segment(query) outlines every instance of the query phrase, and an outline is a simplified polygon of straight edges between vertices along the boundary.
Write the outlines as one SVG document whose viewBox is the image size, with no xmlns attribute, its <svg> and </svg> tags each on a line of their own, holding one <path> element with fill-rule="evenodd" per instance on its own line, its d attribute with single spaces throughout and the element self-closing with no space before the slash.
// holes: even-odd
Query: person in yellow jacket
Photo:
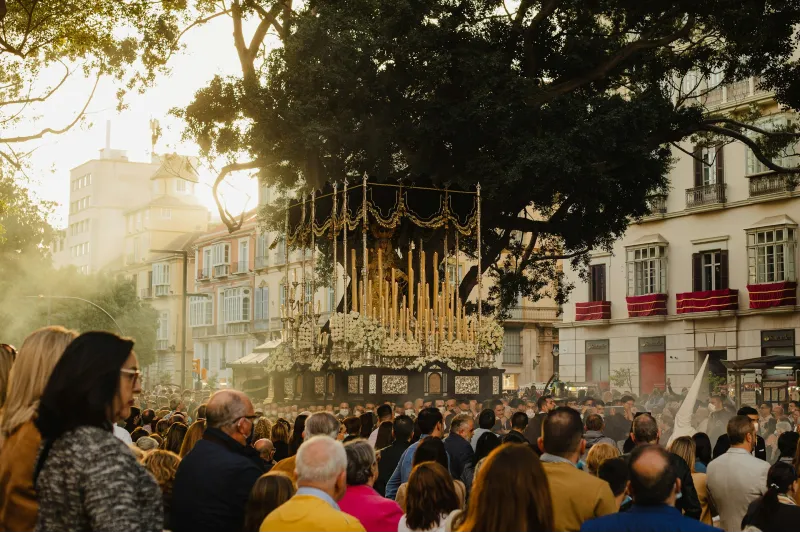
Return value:
<svg viewBox="0 0 800 533">
<path fill-rule="evenodd" d="M 347 457 L 343 445 L 339 442 L 327 436 L 315 436 L 304 442 L 300 447 L 296 456 L 296 472 L 298 489 L 295 495 L 268 515 L 261 524 L 260 531 L 346 531 L 365 532 L 364 528 L 358 519 L 341 511 L 337 503 L 344 495 L 347 487 L 346 480 Z"/>
</svg>

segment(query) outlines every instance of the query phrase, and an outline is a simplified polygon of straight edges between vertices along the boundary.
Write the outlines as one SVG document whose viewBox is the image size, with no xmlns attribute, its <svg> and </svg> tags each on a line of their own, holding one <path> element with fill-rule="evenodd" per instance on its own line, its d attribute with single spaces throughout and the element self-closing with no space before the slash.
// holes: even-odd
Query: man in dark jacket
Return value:
<svg viewBox="0 0 800 533">
<path fill-rule="evenodd" d="M 691 475 L 691 469 L 681 457 L 673 453 L 669 453 L 670 464 L 676 476 L 681 482 L 681 497 L 675 502 L 675 507 L 688 517 L 699 519 L 702 511 L 698 496 Z M 657 421 L 649 413 L 641 413 L 634 418 L 631 437 L 636 447 L 651 444 L 657 445 L 660 437 Z M 631 454 L 626 454 L 622 456 L 626 461 L 630 461 Z"/>
<path fill-rule="evenodd" d="M 450 459 L 450 471 L 454 479 L 464 481 L 467 490 L 470 489 L 474 475 L 475 455 L 470 443 L 474 429 L 474 421 L 470 413 L 460 413 L 452 419 L 449 436 L 444 440 L 444 445 Z"/>
<path fill-rule="evenodd" d="M 730 441 L 727 432 L 719 437 L 713 449 L 713 458 L 717 458 L 727 452 L 730 447 Z M 766 461 L 767 457 L 766 445 L 765 440 L 761 436 L 757 434 L 756 441 L 756 445 L 753 454 L 756 458 Z M 737 415 L 746 415 L 757 427 L 759 423 L 759 413 L 755 408 L 748 406 L 744 406 L 738 410 Z"/>
<path fill-rule="evenodd" d="M 512 426 L 510 432 L 502 438 L 502 443 L 512 443 L 529 444 L 528 440 L 525 437 L 524 433 L 529 423 L 529 420 L 527 416 L 524 412 L 516 412 L 512 415 L 511 422 Z"/>
<path fill-rule="evenodd" d="M 207 428 L 202 438 L 180 463 L 174 482 L 171 523 L 175 531 L 242 531 L 244 524 L 245 508 L 251 489 L 264 470 L 259 453 L 250 445 L 253 433 L 255 416 L 253 405 L 244 393 L 232 390 L 223 390 L 214 394 L 207 404 L 206 417 Z"/>
<path fill-rule="evenodd" d="M 531 443 L 540 455 L 541 451 L 536 448 L 538 448 L 537 443 L 540 436 L 541 438 L 542 424 L 547 415 L 548 412 L 557 407 L 551 395 L 543 395 L 537 399 L 537 406 L 539 411 L 529 422 L 524 433 L 525 438 Z"/>
<path fill-rule="evenodd" d="M 589 451 L 594 445 L 604 443 L 610 444 L 616 448 L 616 442 L 612 439 L 608 437 L 603 433 L 604 427 L 604 420 L 599 414 L 591 414 L 586 418 L 585 425 L 585 432 L 583 437 L 586 442 L 586 450 L 582 459 L 586 459 Z"/>
<path fill-rule="evenodd" d="M 414 432 L 414 422 L 409 416 L 401 415 L 394 419 L 393 424 L 393 443 L 389 446 L 376 451 L 379 456 L 378 465 L 379 475 L 373 486 L 373 487 L 381 496 L 385 496 L 386 484 L 391 477 L 399 462 L 403 454 L 410 445 L 412 436 Z"/>
</svg>

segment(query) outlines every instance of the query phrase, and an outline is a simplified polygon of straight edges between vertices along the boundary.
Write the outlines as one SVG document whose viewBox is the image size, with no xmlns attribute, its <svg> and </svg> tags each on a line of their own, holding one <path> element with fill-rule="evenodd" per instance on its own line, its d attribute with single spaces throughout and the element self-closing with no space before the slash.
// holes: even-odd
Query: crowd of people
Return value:
<svg viewBox="0 0 800 533">
<path fill-rule="evenodd" d="M 237 390 L 195 391 L 158 387 L 145 392 L 132 341 L 104 332 L 75 333 L 57 326 L 34 331 L 19 349 L 0 344 L 0 525 L 0 530 L 219 531 L 714 531 L 792 531 L 799 518 L 797 404 L 734 408 L 719 395 L 694 412 L 693 427 L 702 429 L 689 436 L 671 435 L 682 396 L 669 390 L 641 397 L 611 392 L 561 400 L 529 391 L 517 398 L 411 400 L 401 404 L 377 403 L 301 406 L 254 402 Z"/>
</svg>

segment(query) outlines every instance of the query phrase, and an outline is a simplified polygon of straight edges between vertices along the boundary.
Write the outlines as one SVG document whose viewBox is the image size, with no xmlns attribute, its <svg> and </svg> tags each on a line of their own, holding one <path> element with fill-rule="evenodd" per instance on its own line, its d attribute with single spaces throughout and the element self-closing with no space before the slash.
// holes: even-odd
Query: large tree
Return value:
<svg viewBox="0 0 800 533">
<path fill-rule="evenodd" d="M 519 0 L 315 0 L 294 11 L 290 1 L 231 0 L 212 13 L 214 2 L 203 2 L 203 16 L 230 16 L 242 76 L 213 79 L 182 113 L 188 123 L 187 134 L 199 142 L 207 156 L 228 158 L 218 180 L 232 171 L 254 169 L 266 182 L 286 188 L 315 187 L 367 172 L 374 181 L 428 183 L 471 189 L 480 181 L 484 192 L 484 257 L 501 283 L 494 296 L 502 308 L 512 304 L 519 295 L 534 296 L 558 275 L 555 260 L 586 261 L 589 250 L 610 245 L 634 220 L 647 214 L 649 195 L 667 189 L 673 149 L 688 140 L 708 145 L 735 140 L 745 143 L 766 166 L 776 172 L 798 173 L 773 162 L 773 157 L 798 139 L 796 126 L 768 132 L 753 125 L 754 109 L 740 115 L 710 114 L 696 94 L 713 89 L 704 79 L 722 85 L 755 76 L 761 89 L 774 90 L 780 104 L 800 109 L 800 66 L 796 58 L 800 0 Z M 476 283 L 477 269 L 472 268 L 459 289 L 465 297 Z M 282 45 L 269 53 L 263 44 L 272 29 Z M 240 222 L 220 208 L 224 220 L 233 229 Z M 256 31 L 247 39 L 243 27 L 255 18 Z"/>
</svg>

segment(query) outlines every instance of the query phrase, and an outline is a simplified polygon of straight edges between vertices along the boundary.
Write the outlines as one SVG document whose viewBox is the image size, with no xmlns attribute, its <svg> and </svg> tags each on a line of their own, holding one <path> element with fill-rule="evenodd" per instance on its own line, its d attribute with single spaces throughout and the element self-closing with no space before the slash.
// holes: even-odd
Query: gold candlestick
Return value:
<svg viewBox="0 0 800 533">
<path fill-rule="evenodd" d="M 438 264 L 438 252 L 434 252 L 433 257 L 433 307 L 437 320 L 439 317 L 439 304 L 438 289 L 439 285 Z"/>
<path fill-rule="evenodd" d="M 351 251 L 351 311 L 356 312 L 358 311 L 358 300 L 357 296 L 358 290 L 358 283 L 356 263 L 356 251 L 354 247 Z"/>
<path fill-rule="evenodd" d="M 408 256 L 407 260 L 408 268 L 407 276 L 408 280 L 408 301 L 410 309 L 411 315 L 413 315 L 414 295 L 414 276 L 412 260 L 412 248 L 411 243 L 409 243 L 408 252 Z"/>
</svg>

